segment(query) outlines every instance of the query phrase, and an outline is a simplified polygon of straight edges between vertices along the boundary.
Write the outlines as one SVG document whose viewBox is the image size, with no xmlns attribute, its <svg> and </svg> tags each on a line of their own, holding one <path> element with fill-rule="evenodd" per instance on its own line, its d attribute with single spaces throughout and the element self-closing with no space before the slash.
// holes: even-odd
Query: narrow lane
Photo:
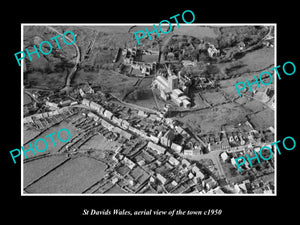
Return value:
<svg viewBox="0 0 300 225">
<path fill-rule="evenodd" d="M 77 53 L 77 57 L 75 63 L 75 65 L 71 71 L 68 75 L 67 77 L 65 86 L 60 90 L 62 91 L 66 91 L 70 88 L 70 84 L 73 77 L 77 70 L 77 68 L 80 62 L 80 52 L 78 47 L 76 43 L 75 42 L 72 44 L 75 48 Z M 54 28 L 50 26 L 45 26 L 52 31 L 53 31 L 62 36 L 64 35 L 58 31 Z M 74 41 L 69 38 L 70 37 L 65 36 L 66 39 L 71 42 Z"/>
</svg>

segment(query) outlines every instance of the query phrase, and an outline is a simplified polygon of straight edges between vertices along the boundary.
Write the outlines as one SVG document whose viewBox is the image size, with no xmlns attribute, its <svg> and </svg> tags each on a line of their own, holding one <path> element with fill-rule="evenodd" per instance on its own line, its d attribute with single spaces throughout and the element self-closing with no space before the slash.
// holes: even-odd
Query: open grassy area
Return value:
<svg viewBox="0 0 300 225">
<path fill-rule="evenodd" d="M 23 169 L 24 187 L 25 187 L 35 180 L 36 180 L 57 166 L 67 159 L 66 155 L 53 155 L 51 156 L 50 156 L 24 163 Z"/>
<path fill-rule="evenodd" d="M 102 135 L 99 134 L 94 136 L 86 142 L 81 146 L 80 145 L 80 149 L 90 149 L 102 151 L 108 150 L 110 151 L 114 151 L 119 148 L 120 145 L 121 147 L 121 144 L 116 142 L 110 141 L 107 139 Z"/>
<path fill-rule="evenodd" d="M 210 90 L 206 91 L 202 94 L 202 95 L 209 103 L 214 105 L 217 104 L 225 102 L 226 100 L 222 94 L 221 93 L 214 90 L 210 91 Z"/>
<path fill-rule="evenodd" d="M 77 135 L 78 131 L 72 124 L 65 121 L 62 121 L 60 124 L 53 126 L 46 131 L 39 135 L 40 131 L 35 131 L 33 130 L 29 132 L 26 129 L 24 132 L 24 143 L 25 143 L 32 138 L 35 138 L 30 142 L 34 149 L 34 145 L 35 141 L 39 138 L 44 139 L 46 140 L 48 145 L 47 149 L 43 152 L 35 151 L 35 156 L 41 155 L 47 153 L 56 153 L 60 148 L 66 144 L 66 143 L 60 141 L 58 138 L 57 134 L 60 129 L 65 128 L 69 130 L 71 134 L 71 139 Z M 37 144 L 37 148 L 41 150 L 45 149 L 45 143 L 42 141 L 38 141 Z M 67 132 L 63 130 L 60 134 L 61 139 L 63 140 L 67 140 L 68 136 Z M 44 137 L 54 132 L 55 134 L 52 136 L 56 146 L 53 145 L 50 137 L 45 138 Z M 26 154 L 28 158 L 30 158 L 34 156 L 32 152 L 33 151 L 28 151 Z M 30 148 L 29 143 L 23 146 L 25 150 Z"/>
<path fill-rule="evenodd" d="M 65 84 L 65 82 L 67 75 L 67 71 L 60 73 L 50 73 L 48 74 L 40 72 L 35 72 L 28 74 L 28 79 L 30 83 L 31 87 L 35 87 L 38 86 L 38 87 L 47 89 L 54 90 L 62 88 Z"/>
<path fill-rule="evenodd" d="M 181 24 L 179 29 L 176 25 L 173 33 L 179 35 L 188 35 L 201 39 L 209 38 L 214 39 L 218 37 L 218 35 L 216 32 L 216 30 L 210 27 L 206 26 L 197 26 L 193 25 L 193 26 L 182 24 Z"/>
<path fill-rule="evenodd" d="M 24 126 L 23 138 L 24 142 L 25 143 L 32 139 L 36 137 L 36 139 L 39 135 L 40 133 L 41 132 L 35 129 L 32 129 L 26 126 Z"/>
<path fill-rule="evenodd" d="M 92 185 L 97 181 L 103 178 L 106 166 L 101 162 L 91 158 L 83 157 L 77 157 L 77 158 L 70 160 L 61 166 L 36 182 L 28 187 L 26 191 L 30 193 L 81 193 Z"/>
<path fill-rule="evenodd" d="M 119 97 L 121 97 L 123 90 L 128 87 L 132 87 L 136 82 L 139 79 L 135 77 L 128 77 L 111 70 L 106 70 L 100 69 L 100 71 L 98 72 L 85 72 L 81 70 L 76 73 L 76 75 L 72 81 L 72 85 L 75 85 L 92 81 L 95 84 L 99 84 L 104 90 L 116 95 Z"/>
<path fill-rule="evenodd" d="M 266 110 L 261 111 L 256 114 L 251 116 L 250 121 L 253 124 L 254 128 L 259 130 L 259 129 L 263 130 L 268 128 L 271 126 L 275 127 L 274 126 L 274 111 L 269 108 L 264 109 Z"/>
<path fill-rule="evenodd" d="M 32 101 L 31 97 L 27 94 L 25 92 L 23 95 L 23 105 L 26 105 L 31 103 Z"/>
<path fill-rule="evenodd" d="M 210 109 L 207 109 L 194 112 L 190 112 L 183 117 L 179 118 L 178 119 L 189 127 L 196 129 L 201 128 L 201 132 L 205 133 L 216 132 L 220 131 L 222 125 L 233 123 L 234 124 L 241 122 L 246 120 L 246 116 L 249 112 L 245 109 L 233 103 L 230 103 L 215 107 L 214 106 L 214 110 Z"/>
</svg>

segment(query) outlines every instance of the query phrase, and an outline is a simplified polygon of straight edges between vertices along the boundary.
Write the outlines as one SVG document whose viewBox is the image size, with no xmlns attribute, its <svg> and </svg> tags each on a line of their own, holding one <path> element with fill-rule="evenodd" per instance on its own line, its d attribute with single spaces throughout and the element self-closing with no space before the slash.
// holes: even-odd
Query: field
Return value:
<svg viewBox="0 0 300 225">
<path fill-rule="evenodd" d="M 45 174 L 66 160 L 68 158 L 64 155 L 51 155 L 53 156 L 46 157 L 36 160 L 31 161 L 24 164 L 23 179 L 24 177 L 24 187 L 25 187 Z"/>
<path fill-rule="evenodd" d="M 210 90 L 206 91 L 202 94 L 202 97 L 208 101 L 208 103 L 215 105 L 218 104 L 225 102 L 226 100 L 223 95 L 219 92 L 213 91 L 208 91 Z"/>
<path fill-rule="evenodd" d="M 195 112 L 191 112 L 182 117 L 177 119 L 184 123 L 188 127 L 195 129 L 201 129 L 201 132 L 205 133 L 216 132 L 220 131 L 222 125 L 233 123 L 234 124 L 241 122 L 246 120 L 246 115 L 249 113 L 244 108 L 240 107 L 236 104 L 232 103 L 228 103 L 220 106 L 214 107 L 214 110 L 210 109 L 206 109 Z"/>
<path fill-rule="evenodd" d="M 85 190 L 91 186 L 96 182 L 103 178 L 106 166 L 101 162 L 91 158 L 83 157 L 78 157 L 68 161 L 64 164 L 58 169 L 54 170 L 46 176 L 38 180 L 38 181 L 26 188 L 26 191 L 30 193 L 81 193 Z"/>
<path fill-rule="evenodd" d="M 256 72 L 254 71 L 266 70 L 270 67 L 273 67 L 274 63 L 274 50 L 273 48 L 269 48 L 265 47 L 248 53 L 241 59 L 243 63 L 247 65 L 247 68 L 251 71 Z M 257 74 L 252 74 L 255 75 Z"/>
<path fill-rule="evenodd" d="M 268 128 L 271 126 L 275 127 L 274 126 L 274 111 L 268 108 L 266 108 L 266 109 L 254 115 L 251 115 L 250 120 L 251 123 L 253 124 L 254 128 L 258 130 L 261 129 L 263 130 Z"/>
<path fill-rule="evenodd" d="M 235 103 L 229 103 L 218 106 L 216 106 L 212 109 L 207 109 L 201 110 L 194 112 L 186 113 L 180 118 L 175 118 L 182 122 L 188 127 L 190 127 L 193 129 L 199 130 L 199 126 L 203 133 L 215 132 L 220 131 L 222 125 L 231 124 L 236 124 L 247 121 L 247 114 L 250 118 L 250 122 L 254 125 L 254 128 L 258 130 L 262 129 L 262 130 L 274 125 L 274 111 L 268 108 L 261 103 L 255 100 L 249 102 L 244 105 L 240 105 Z"/>
<path fill-rule="evenodd" d="M 32 144 L 33 148 L 35 148 L 34 145 L 34 141 L 38 138 L 42 138 L 46 140 L 48 145 L 48 148 L 43 152 L 41 152 L 35 151 L 36 156 L 41 155 L 47 153 L 54 153 L 58 151 L 62 146 L 66 144 L 66 143 L 60 141 L 58 138 L 57 134 L 60 129 L 65 128 L 69 130 L 71 134 L 71 139 L 77 135 L 78 133 L 77 129 L 69 123 L 65 122 L 67 121 L 63 121 L 58 125 L 53 126 L 40 135 L 36 136 L 39 132 L 33 131 L 29 132 L 25 130 L 24 133 L 24 143 L 25 143 L 32 138 L 35 137 L 30 143 Z M 41 150 L 45 149 L 45 145 L 43 141 L 39 141 L 38 143 L 37 141 L 37 148 Z M 68 135 L 66 131 L 62 131 L 60 134 L 62 140 L 66 140 L 68 137 Z M 46 138 L 44 137 L 54 132 L 56 133 L 52 136 L 56 145 L 56 146 L 53 145 L 51 140 L 50 137 Z M 26 153 L 28 158 L 32 157 L 34 156 L 32 152 L 31 151 Z M 30 148 L 29 143 L 23 146 L 25 150 L 29 149 Z"/>
<path fill-rule="evenodd" d="M 56 90 L 61 88 L 65 85 L 65 81 L 67 76 L 67 69 L 66 71 L 59 73 L 49 73 L 51 74 L 43 73 L 38 71 L 31 73 L 28 74 L 28 80 L 30 81 L 30 85 L 34 87 L 38 87 L 47 89 L 52 90 Z"/>
<path fill-rule="evenodd" d="M 210 27 L 198 26 L 194 26 L 182 24 L 180 24 L 180 28 L 179 29 L 176 25 L 173 33 L 179 35 L 188 35 L 201 39 L 207 38 L 208 37 L 214 39 L 218 37 L 218 33 L 217 35 L 215 29 Z"/>
<path fill-rule="evenodd" d="M 94 136 L 81 146 L 80 145 L 80 149 L 90 149 L 102 151 L 108 150 L 113 151 L 117 149 L 121 144 L 117 143 L 118 142 L 109 141 L 103 136 L 99 134 Z"/>
<path fill-rule="evenodd" d="M 263 111 L 266 107 L 266 105 L 256 100 L 252 100 L 252 99 L 248 101 L 242 106 L 245 107 L 247 109 L 248 109 L 255 113 L 258 112 Z"/>
<path fill-rule="evenodd" d="M 235 90 L 234 84 L 243 81 L 244 83 L 246 79 L 252 80 L 254 76 L 259 77 L 259 74 L 264 71 L 274 66 L 274 49 L 272 48 L 267 48 L 265 47 L 251 52 L 249 52 L 243 57 L 233 63 L 232 62 L 222 63 L 217 64 L 219 70 L 225 72 L 225 68 L 229 68 L 233 65 L 242 65 L 234 69 L 234 73 L 235 75 L 239 75 L 240 77 L 220 81 L 221 87 L 226 86 L 232 86 Z"/>
<path fill-rule="evenodd" d="M 31 97 L 27 94 L 25 92 L 23 95 L 23 105 L 26 105 L 31 103 L 32 101 Z"/>
<path fill-rule="evenodd" d="M 150 109 L 157 108 L 157 106 L 152 92 L 150 88 L 146 88 L 146 86 L 143 90 L 143 95 L 136 100 L 128 97 L 130 97 L 129 95 L 126 99 L 127 102 L 132 103 L 139 106 L 150 108 Z M 156 96 L 157 101 L 159 109 L 162 109 L 166 103 L 163 99 L 161 99 L 159 95 L 159 91 L 155 90 L 153 91 Z"/>
<path fill-rule="evenodd" d="M 100 69 L 99 73 L 95 72 L 85 72 L 82 70 L 76 73 L 76 75 L 72 81 L 72 85 L 89 82 L 92 81 L 95 85 L 99 84 L 106 91 L 116 95 L 117 97 L 121 97 L 123 90 L 128 87 L 132 87 L 136 82 L 139 78 L 132 77 L 128 77 L 126 76 L 110 70 L 104 70 Z"/>
<path fill-rule="evenodd" d="M 23 138 L 24 142 L 23 144 L 31 140 L 32 139 L 36 138 L 40 135 L 40 131 L 33 129 L 31 129 L 26 126 L 24 126 Z"/>
<path fill-rule="evenodd" d="M 206 104 L 202 98 L 201 92 L 198 92 L 193 94 L 193 98 L 195 105 L 195 107 L 200 108 L 206 108 L 208 106 L 207 102 Z"/>
</svg>

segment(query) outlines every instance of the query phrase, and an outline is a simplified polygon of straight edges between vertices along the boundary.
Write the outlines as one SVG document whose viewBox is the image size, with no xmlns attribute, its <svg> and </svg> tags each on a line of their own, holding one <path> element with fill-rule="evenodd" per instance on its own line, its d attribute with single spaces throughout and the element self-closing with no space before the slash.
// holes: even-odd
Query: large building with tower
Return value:
<svg viewBox="0 0 300 225">
<path fill-rule="evenodd" d="M 172 76 L 168 76 L 168 86 L 171 90 L 171 91 L 175 89 L 177 89 L 178 85 L 178 77 L 175 75 L 170 75 Z"/>
<path fill-rule="evenodd" d="M 160 91 L 160 96 L 162 99 L 166 101 L 171 99 L 176 105 L 180 107 L 182 106 L 185 108 L 189 108 L 191 105 L 190 99 L 189 97 L 185 95 L 183 90 L 181 90 L 182 87 L 187 88 L 184 86 L 180 87 L 179 81 L 179 77 L 171 72 L 169 68 L 167 68 L 167 72 L 166 74 L 158 73 L 160 74 L 156 76 L 156 78 L 153 82 L 153 87 L 159 89 Z"/>
</svg>

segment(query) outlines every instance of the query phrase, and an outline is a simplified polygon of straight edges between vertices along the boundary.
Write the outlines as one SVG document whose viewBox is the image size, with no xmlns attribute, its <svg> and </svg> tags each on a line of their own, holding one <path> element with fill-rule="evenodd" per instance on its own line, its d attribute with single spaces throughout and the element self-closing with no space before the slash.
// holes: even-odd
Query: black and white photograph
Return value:
<svg viewBox="0 0 300 225">
<path fill-rule="evenodd" d="M 153 195 L 157 194 L 212 195 L 240 194 L 271 195 L 276 192 L 276 158 L 272 157 L 275 132 L 276 93 L 275 88 L 276 77 L 270 73 L 275 66 L 276 28 L 274 24 L 219 25 L 183 24 L 179 27 L 175 24 L 165 25 L 138 24 L 122 25 L 109 24 L 89 25 L 31 25 L 23 24 L 23 51 L 17 55 L 23 70 L 23 139 L 25 153 L 23 159 L 23 194 L 66 194 Z M 257 159 L 247 160 L 246 154 L 251 158 L 255 157 L 265 145 L 265 149 Z"/>
<path fill-rule="evenodd" d="M 2 41 L 2 96 L 1 100 L 2 153 L 3 220 L 13 222 L 20 218 L 22 223 L 105 224 L 202 224 L 246 223 L 269 224 L 280 220 L 297 221 L 298 207 L 291 204 L 297 201 L 297 178 L 299 153 L 297 149 L 298 119 L 297 101 L 298 91 L 297 72 L 299 49 L 296 23 L 298 16 L 296 4 L 289 3 L 246 2 L 173 2 L 39 2 L 31 1 L 4 7 Z"/>
</svg>

